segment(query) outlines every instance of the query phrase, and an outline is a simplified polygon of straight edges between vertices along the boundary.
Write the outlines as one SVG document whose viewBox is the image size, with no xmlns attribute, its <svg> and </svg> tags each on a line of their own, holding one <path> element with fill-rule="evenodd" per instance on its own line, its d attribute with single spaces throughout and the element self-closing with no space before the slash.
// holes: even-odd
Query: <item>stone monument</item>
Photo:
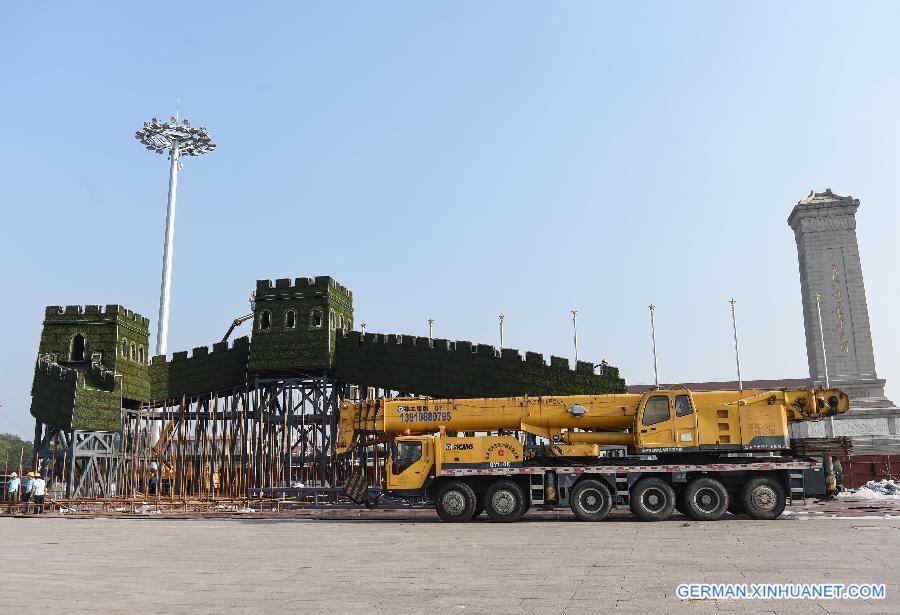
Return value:
<svg viewBox="0 0 900 615">
<path fill-rule="evenodd" d="M 851 399 L 851 411 L 830 421 L 797 425 L 796 437 L 850 436 L 856 445 L 893 449 L 900 446 L 898 427 L 900 411 L 884 394 L 885 380 L 877 377 L 866 297 L 856 232 L 856 214 L 860 200 L 849 196 L 841 197 L 827 189 L 821 193 L 813 191 L 793 208 L 787 222 L 794 231 L 798 252 L 801 289 L 810 379 L 815 386 L 826 386 L 826 376 L 831 386 L 844 390 Z"/>
</svg>

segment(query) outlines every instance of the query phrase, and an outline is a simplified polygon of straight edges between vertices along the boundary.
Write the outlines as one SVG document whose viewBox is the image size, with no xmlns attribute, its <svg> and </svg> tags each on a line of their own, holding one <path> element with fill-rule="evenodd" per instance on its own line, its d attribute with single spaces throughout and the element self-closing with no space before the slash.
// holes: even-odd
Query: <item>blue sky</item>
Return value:
<svg viewBox="0 0 900 615">
<path fill-rule="evenodd" d="M 212 343 L 244 312 L 255 279 L 330 274 L 355 292 L 356 319 L 372 331 L 427 334 L 427 318 L 435 319 L 435 336 L 497 344 L 497 313 L 506 313 L 506 346 L 571 357 L 571 308 L 579 309 L 579 357 L 616 364 L 629 383 L 653 382 L 647 304 L 656 303 L 661 379 L 669 382 L 734 378 L 729 299 L 737 297 L 744 378 L 804 377 L 807 371 L 796 250 L 786 218 L 796 200 L 825 187 L 861 198 L 858 225 L 878 369 L 894 399 L 900 398 L 900 362 L 891 308 L 900 300 L 896 252 L 900 36 L 900 8 L 890 3 L 548 3 L 512 2 L 397 3 L 7 3 L 0 6 L 0 135 L 0 202 L 4 222 L 0 312 L 5 350 L 0 356 L 0 430 L 30 436 L 29 393 L 45 304 L 122 303 L 156 321 L 168 161 L 143 149 L 132 136 L 144 120 L 171 115 L 180 96 L 182 115 L 210 128 L 219 149 L 204 158 L 186 160 L 179 184 L 170 351 Z"/>
</svg>

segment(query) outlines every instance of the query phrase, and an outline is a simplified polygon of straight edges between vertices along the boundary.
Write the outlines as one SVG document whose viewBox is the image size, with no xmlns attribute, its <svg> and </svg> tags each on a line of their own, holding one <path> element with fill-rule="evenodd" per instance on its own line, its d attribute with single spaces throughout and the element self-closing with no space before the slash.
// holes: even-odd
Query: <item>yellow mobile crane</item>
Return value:
<svg viewBox="0 0 900 615">
<path fill-rule="evenodd" d="M 148 482 L 154 475 L 158 480 L 157 489 L 159 494 L 174 493 L 174 484 L 176 480 L 176 464 L 164 461 L 161 454 L 165 446 L 177 427 L 177 422 L 172 418 L 167 423 L 162 431 L 158 440 L 150 449 L 149 458 L 156 463 L 156 467 L 151 466 L 147 475 Z M 220 486 L 219 471 L 208 462 L 204 462 L 202 470 L 204 482 L 214 490 L 218 490 Z M 189 483 L 193 481 L 194 475 L 194 464 L 189 461 L 184 465 L 184 480 Z"/>
<path fill-rule="evenodd" d="M 601 521 L 616 502 L 627 503 L 641 520 L 665 520 L 675 508 L 697 520 L 717 520 L 729 509 L 760 519 L 774 519 L 781 515 L 788 497 L 804 497 L 804 472 L 817 468 L 817 461 L 790 456 L 789 422 L 816 420 L 848 411 L 848 396 L 837 389 L 699 392 L 675 389 L 650 391 L 642 394 L 464 399 L 397 398 L 346 402 L 342 405 L 336 452 L 349 458 L 375 444 L 387 443 L 389 451 L 384 492 L 390 496 L 431 498 L 440 517 L 447 522 L 464 522 L 485 511 L 493 521 L 508 522 L 518 520 L 531 506 L 569 507 L 581 521 Z M 354 471 L 344 490 L 353 501 L 367 504 L 367 488 L 360 474 Z M 628 456 L 615 458 L 600 457 L 600 445 L 626 446 Z"/>
</svg>

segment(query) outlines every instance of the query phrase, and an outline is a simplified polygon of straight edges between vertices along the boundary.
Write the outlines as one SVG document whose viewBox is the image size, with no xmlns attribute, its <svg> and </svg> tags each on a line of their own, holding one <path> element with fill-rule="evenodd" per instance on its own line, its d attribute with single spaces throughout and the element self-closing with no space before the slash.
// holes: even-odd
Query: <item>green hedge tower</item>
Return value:
<svg viewBox="0 0 900 615">
<path fill-rule="evenodd" d="M 334 364 L 336 334 L 338 330 L 351 330 L 353 325 L 352 293 L 328 275 L 305 278 L 268 280 L 258 280 L 254 297 L 254 321 L 249 366 L 250 371 L 265 372 L 283 372 L 287 370 L 314 372 L 330 370 Z"/>
<path fill-rule="evenodd" d="M 148 362 L 149 320 L 137 313 L 118 305 L 88 306 L 50 306 L 46 308 L 32 393 L 32 415 L 45 424 L 68 429 L 101 430 L 118 430 L 121 406 L 134 407 L 149 400 Z"/>
<path fill-rule="evenodd" d="M 123 396 L 128 400 L 149 401 L 149 385 L 147 367 L 149 363 L 149 319 L 120 305 L 108 305 L 103 309 L 97 305 L 81 306 L 48 306 L 45 310 L 45 316 L 39 350 L 39 355 L 52 354 L 59 365 L 77 369 L 86 369 L 96 358 L 106 368 L 124 377 Z"/>
</svg>

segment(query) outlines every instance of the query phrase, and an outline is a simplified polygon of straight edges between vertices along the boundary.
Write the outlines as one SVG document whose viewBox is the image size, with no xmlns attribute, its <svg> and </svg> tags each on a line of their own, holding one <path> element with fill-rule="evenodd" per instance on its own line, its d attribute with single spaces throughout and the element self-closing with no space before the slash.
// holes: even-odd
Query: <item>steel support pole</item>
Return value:
<svg viewBox="0 0 900 615">
<path fill-rule="evenodd" d="M 741 372 L 739 349 L 738 338 L 736 324 L 736 300 L 732 298 L 730 301 L 733 324 L 734 343 L 736 360 L 738 384 L 739 384 L 739 391 L 743 392 L 743 386 Z"/>
<path fill-rule="evenodd" d="M 172 264 L 173 257 L 175 222 L 177 180 L 180 151 L 176 145 L 170 151 L 170 171 L 166 225 L 162 274 L 156 350 L 157 355 L 167 355 L 168 320 L 171 292 Z"/>
<path fill-rule="evenodd" d="M 156 355 L 167 355 L 168 322 L 171 293 L 172 263 L 173 259 L 177 181 L 179 168 L 180 149 L 176 144 L 170 151 L 170 171 L 163 262 L 159 313 L 156 346 Z M 161 424 L 160 420 L 153 420 L 151 426 L 151 446 L 155 445 L 159 440 L 161 432 Z"/>
<path fill-rule="evenodd" d="M 577 368 L 578 358 L 577 330 L 577 310 L 571 310 L 572 315 L 573 329 L 574 356 L 575 364 L 572 368 Z"/>
<path fill-rule="evenodd" d="M 659 387 L 658 367 L 657 356 L 657 352 L 655 332 L 655 305 L 651 304 L 649 307 L 650 314 L 652 342 L 653 360 L 655 379 L 655 387 L 658 391 Z"/>
<path fill-rule="evenodd" d="M 822 322 L 821 308 L 820 304 L 821 296 L 817 291 L 816 296 L 816 304 L 821 344 L 823 355 L 823 363 L 825 383 L 825 388 L 830 390 L 830 381 L 827 362 L 826 344 L 825 343 L 824 330 Z M 834 437 L 834 428 L 833 417 L 829 416 L 826 425 L 826 435 L 829 437 Z"/>
</svg>

